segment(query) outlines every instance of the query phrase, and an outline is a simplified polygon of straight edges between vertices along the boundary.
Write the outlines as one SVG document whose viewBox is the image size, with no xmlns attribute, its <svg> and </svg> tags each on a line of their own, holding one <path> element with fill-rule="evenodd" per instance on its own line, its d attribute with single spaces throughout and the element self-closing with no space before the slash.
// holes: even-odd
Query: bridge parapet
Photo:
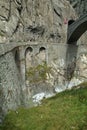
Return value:
<svg viewBox="0 0 87 130">
<path fill-rule="evenodd" d="M 52 45 L 56 46 L 54 45 L 63 46 L 68 46 L 64 43 L 50 43 L 42 42 L 44 43 L 40 42 L 19 42 L 17 43 L 10 43 L 4 44 L 0 44 L 0 56 L 5 54 L 5 53 L 9 52 L 18 47 L 27 46 L 25 47 L 30 46 L 41 46 L 50 45 L 51 46 Z"/>
<path fill-rule="evenodd" d="M 17 43 L 10 43 L 4 44 L 0 43 L 0 56 L 3 55 L 8 52 L 12 51 L 14 48 L 26 45 L 37 45 L 39 43 L 37 42 L 19 42 Z"/>
</svg>

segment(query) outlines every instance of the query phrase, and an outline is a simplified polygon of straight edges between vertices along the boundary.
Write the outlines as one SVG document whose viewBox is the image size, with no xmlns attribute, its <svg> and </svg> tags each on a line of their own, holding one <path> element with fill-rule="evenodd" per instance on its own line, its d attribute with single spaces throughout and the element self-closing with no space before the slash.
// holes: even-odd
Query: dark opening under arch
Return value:
<svg viewBox="0 0 87 130">
<path fill-rule="evenodd" d="M 70 22 L 69 23 L 70 27 L 69 25 L 68 30 L 67 43 L 70 44 L 74 44 L 75 43 L 76 44 L 79 39 L 83 34 L 83 32 L 84 34 L 87 29 L 87 13 L 86 13 L 80 17 L 76 20 L 75 21 L 73 24 L 72 22 L 74 21 L 72 21 Z M 72 23 L 71 26 L 70 23 Z"/>
<path fill-rule="evenodd" d="M 27 47 L 25 51 L 25 75 L 26 85 L 30 85 L 28 83 L 28 75 L 30 67 L 32 67 L 32 57 L 33 59 L 32 55 L 33 49 L 32 47 Z"/>
<path fill-rule="evenodd" d="M 76 21 L 72 19 L 71 18 L 68 22 L 68 25 L 70 25 Z"/>
<path fill-rule="evenodd" d="M 27 53 L 28 52 L 33 52 L 33 48 L 32 47 L 28 47 L 25 52 L 25 57 Z"/>
<path fill-rule="evenodd" d="M 40 47 L 39 52 L 44 51 L 47 49 L 44 47 Z"/>
<path fill-rule="evenodd" d="M 77 28 L 76 26 L 74 30 L 74 26 L 72 27 L 70 31 L 72 31 L 70 35 L 69 35 L 68 36 L 68 43 L 72 43 L 77 42 L 82 35 L 84 32 L 85 34 L 85 32 L 87 29 L 87 21 L 85 21 L 82 23 L 77 25 Z M 73 32 L 72 30 L 73 27 Z M 69 33 L 68 31 L 68 35 Z M 71 26 L 72 26 L 72 25 L 71 24 Z"/>
<path fill-rule="evenodd" d="M 19 50 L 17 50 L 19 49 L 15 50 L 14 56 L 16 65 L 19 71 L 20 69 L 20 59 L 19 54 Z"/>
</svg>

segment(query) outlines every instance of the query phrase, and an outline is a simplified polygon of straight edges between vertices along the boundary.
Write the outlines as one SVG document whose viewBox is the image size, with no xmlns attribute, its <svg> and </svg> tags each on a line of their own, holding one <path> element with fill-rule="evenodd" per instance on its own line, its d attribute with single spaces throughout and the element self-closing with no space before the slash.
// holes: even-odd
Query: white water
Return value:
<svg viewBox="0 0 87 130">
<path fill-rule="evenodd" d="M 53 96 L 57 93 L 59 93 L 67 89 L 70 89 L 74 86 L 76 86 L 83 82 L 84 81 L 78 80 L 80 79 L 73 78 L 71 81 L 66 83 L 66 85 L 61 87 L 62 86 L 56 86 L 55 89 L 55 93 L 51 92 L 53 93 L 42 92 L 37 94 L 32 97 L 33 98 L 33 102 L 37 104 L 41 104 L 41 100 L 44 98 L 52 97 Z"/>
<path fill-rule="evenodd" d="M 54 93 L 47 93 L 41 92 L 43 93 L 39 93 L 33 96 L 32 99 L 33 97 L 33 102 L 35 103 L 39 103 L 40 104 L 42 99 L 45 98 L 51 97 L 55 95 Z"/>
</svg>

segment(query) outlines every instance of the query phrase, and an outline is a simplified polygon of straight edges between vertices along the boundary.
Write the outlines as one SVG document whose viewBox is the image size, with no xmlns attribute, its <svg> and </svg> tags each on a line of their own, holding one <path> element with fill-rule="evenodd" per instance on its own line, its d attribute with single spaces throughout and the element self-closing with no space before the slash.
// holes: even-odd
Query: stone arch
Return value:
<svg viewBox="0 0 87 130">
<path fill-rule="evenodd" d="M 46 48 L 44 47 L 40 47 L 39 50 L 39 52 L 44 51 L 46 51 Z"/>
<path fill-rule="evenodd" d="M 46 48 L 42 46 L 42 47 L 39 48 L 38 59 L 39 57 L 39 63 L 43 63 L 41 62 L 46 61 Z"/>
<path fill-rule="evenodd" d="M 78 40 L 87 29 L 87 14 L 85 14 L 82 16 L 74 22 L 73 23 L 69 25 L 68 30 L 68 39 L 67 39 L 69 44 L 72 44 L 77 42 Z"/>
<path fill-rule="evenodd" d="M 25 61 L 26 69 L 29 69 L 32 65 L 32 56 L 33 48 L 31 47 L 27 47 L 25 51 Z"/>
<path fill-rule="evenodd" d="M 27 47 L 25 51 L 25 75 L 26 85 L 28 86 L 29 85 L 28 80 L 28 76 L 27 75 L 29 71 L 30 67 L 32 67 L 32 60 L 33 48 L 31 47 Z"/>
<path fill-rule="evenodd" d="M 28 52 L 32 52 L 33 50 L 33 48 L 31 47 L 27 47 L 25 51 L 25 57 L 27 53 Z"/>
</svg>

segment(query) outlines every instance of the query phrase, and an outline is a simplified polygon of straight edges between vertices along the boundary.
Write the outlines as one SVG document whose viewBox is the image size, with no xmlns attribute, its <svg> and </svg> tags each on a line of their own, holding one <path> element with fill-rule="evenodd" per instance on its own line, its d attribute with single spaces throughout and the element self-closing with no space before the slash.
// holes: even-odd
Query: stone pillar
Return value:
<svg viewBox="0 0 87 130">
<path fill-rule="evenodd" d="M 25 48 L 22 46 L 23 47 L 19 47 L 20 53 L 20 71 L 22 79 L 23 84 L 25 87 Z"/>
</svg>

